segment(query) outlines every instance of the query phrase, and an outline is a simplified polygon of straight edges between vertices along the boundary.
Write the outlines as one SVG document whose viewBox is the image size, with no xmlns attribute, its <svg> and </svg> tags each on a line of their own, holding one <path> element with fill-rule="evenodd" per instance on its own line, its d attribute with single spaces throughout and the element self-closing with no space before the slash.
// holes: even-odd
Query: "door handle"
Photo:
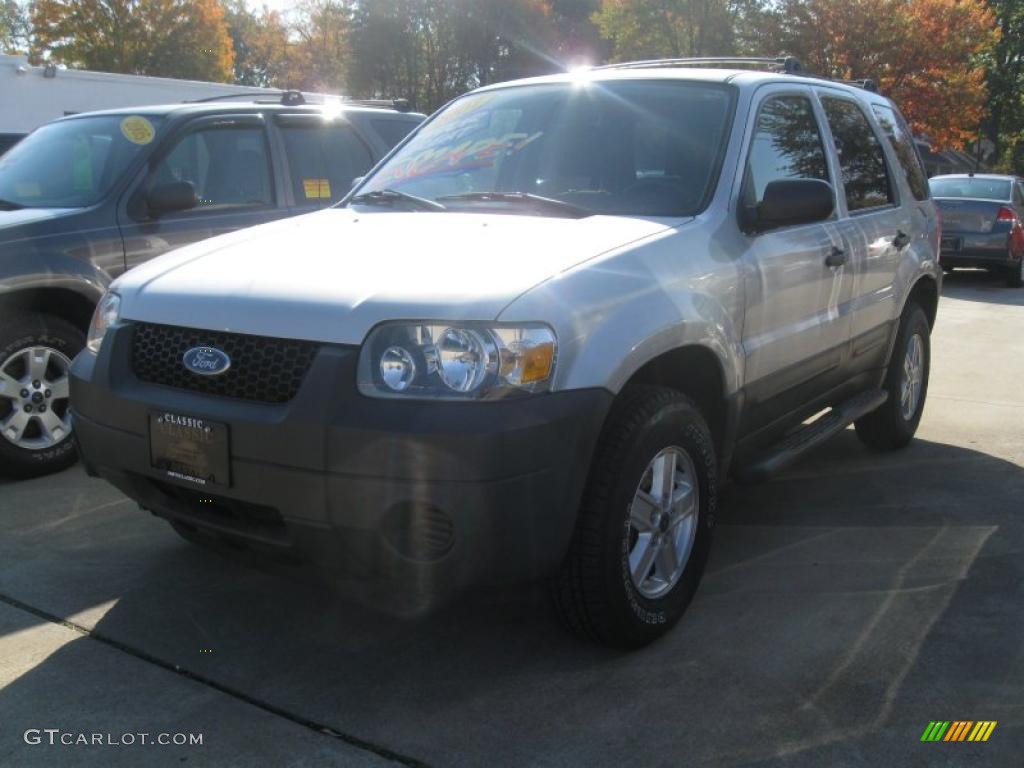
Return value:
<svg viewBox="0 0 1024 768">
<path fill-rule="evenodd" d="M 901 230 L 899 230 L 893 241 L 893 244 L 897 250 L 901 250 L 909 244 L 911 240 L 910 236 Z"/>
<path fill-rule="evenodd" d="M 825 262 L 827 267 L 839 267 L 845 264 L 847 260 L 846 252 L 841 247 L 833 246 L 829 254 L 826 258 Z"/>
</svg>

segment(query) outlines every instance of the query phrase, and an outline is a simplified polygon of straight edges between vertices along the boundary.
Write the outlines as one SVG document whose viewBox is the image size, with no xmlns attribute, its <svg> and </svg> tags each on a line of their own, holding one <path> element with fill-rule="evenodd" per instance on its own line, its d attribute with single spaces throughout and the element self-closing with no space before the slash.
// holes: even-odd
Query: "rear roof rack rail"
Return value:
<svg viewBox="0 0 1024 768">
<path fill-rule="evenodd" d="M 634 68 L 704 67 L 743 68 L 761 69 L 790 74 L 798 74 L 804 71 L 800 61 L 792 56 L 784 55 L 773 57 L 687 57 L 615 63 L 594 67 L 595 70 L 606 70 Z"/>
</svg>

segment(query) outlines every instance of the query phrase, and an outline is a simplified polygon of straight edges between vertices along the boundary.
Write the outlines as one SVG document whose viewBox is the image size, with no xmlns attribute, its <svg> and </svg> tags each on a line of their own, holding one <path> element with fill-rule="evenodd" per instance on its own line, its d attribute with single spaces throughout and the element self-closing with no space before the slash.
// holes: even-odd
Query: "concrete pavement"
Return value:
<svg viewBox="0 0 1024 768">
<path fill-rule="evenodd" d="M 931 389 L 919 437 L 909 449 L 893 456 L 867 453 L 850 430 L 770 483 L 726 489 L 710 569 L 687 616 L 668 637 L 642 652 L 624 655 L 581 644 L 554 624 L 537 588 L 480 594 L 427 619 L 405 620 L 381 615 L 351 600 L 352 586 L 330 585 L 304 569 L 284 566 L 264 569 L 188 547 L 165 525 L 76 468 L 55 477 L 0 486 L 0 765 L 468 765 L 1020 765 L 1024 744 L 1024 293 L 978 273 L 958 273 L 948 280 L 934 339 Z M 25 745 L 26 728 L 58 728 L 70 732 L 202 732 L 201 747 Z M 921 733 L 933 719 L 999 721 L 988 743 L 921 744 Z"/>
</svg>

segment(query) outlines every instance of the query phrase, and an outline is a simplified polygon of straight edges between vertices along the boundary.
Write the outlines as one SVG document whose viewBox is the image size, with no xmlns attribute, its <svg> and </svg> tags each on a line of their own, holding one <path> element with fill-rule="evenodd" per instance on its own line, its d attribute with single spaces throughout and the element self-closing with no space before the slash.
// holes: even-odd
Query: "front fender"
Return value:
<svg viewBox="0 0 1024 768">
<path fill-rule="evenodd" d="M 739 390 L 743 376 L 741 346 L 743 301 L 740 263 L 723 257 L 696 230 L 685 234 L 679 231 L 610 257 L 594 261 L 549 280 L 515 301 L 500 316 L 501 321 L 544 321 L 554 325 L 559 344 L 553 389 L 602 387 L 616 394 L 636 371 L 656 357 L 680 347 L 698 345 L 709 349 L 720 362 L 727 396 Z"/>
</svg>

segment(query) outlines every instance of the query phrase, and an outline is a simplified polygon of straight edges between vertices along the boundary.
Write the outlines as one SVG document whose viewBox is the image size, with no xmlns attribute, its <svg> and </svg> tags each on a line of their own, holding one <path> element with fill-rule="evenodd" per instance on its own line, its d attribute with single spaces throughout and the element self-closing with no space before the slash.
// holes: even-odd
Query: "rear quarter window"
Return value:
<svg viewBox="0 0 1024 768">
<path fill-rule="evenodd" d="M 916 200 L 922 201 L 928 198 L 929 192 L 927 177 L 909 127 L 898 111 L 886 105 L 874 104 L 872 107 L 875 115 L 891 143 L 912 194 Z"/>
<path fill-rule="evenodd" d="M 419 123 L 408 120 L 386 119 L 376 119 L 370 121 L 371 126 L 389 148 L 394 147 L 410 133 Z"/>
</svg>

